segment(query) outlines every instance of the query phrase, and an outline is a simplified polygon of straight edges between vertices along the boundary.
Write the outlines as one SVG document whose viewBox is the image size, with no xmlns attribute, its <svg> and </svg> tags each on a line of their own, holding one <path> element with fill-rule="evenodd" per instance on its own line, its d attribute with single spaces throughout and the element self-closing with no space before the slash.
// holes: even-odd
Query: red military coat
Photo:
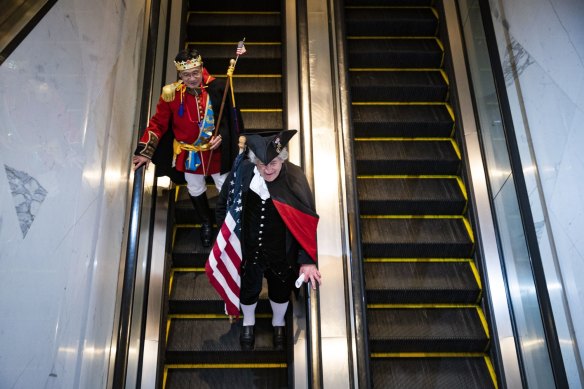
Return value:
<svg viewBox="0 0 584 389">
<path fill-rule="evenodd" d="M 203 82 L 204 88 L 200 89 L 200 93 L 196 96 L 187 92 L 181 93 L 180 89 L 176 90 L 173 101 L 167 102 L 161 96 L 158 102 L 154 116 L 150 119 L 149 124 L 140 140 L 137 153 L 152 158 L 159 141 L 166 132 L 172 128 L 175 140 L 189 144 L 193 144 L 199 136 L 199 123 L 202 123 L 209 103 L 212 105 L 214 120 L 216 125 L 221 102 L 214 98 L 217 93 L 212 94 L 211 99 L 208 88 L 215 80 L 204 68 L 203 73 Z M 222 172 L 222 147 L 220 147 L 212 152 L 210 151 L 199 151 L 202 163 L 195 171 L 185 169 L 185 161 L 188 154 L 184 149 L 176 156 L 175 165 L 177 171 L 209 175 Z M 180 113 L 181 98 L 183 106 L 182 117 Z M 222 146 L 226 138 L 222 135 L 223 141 Z"/>
</svg>

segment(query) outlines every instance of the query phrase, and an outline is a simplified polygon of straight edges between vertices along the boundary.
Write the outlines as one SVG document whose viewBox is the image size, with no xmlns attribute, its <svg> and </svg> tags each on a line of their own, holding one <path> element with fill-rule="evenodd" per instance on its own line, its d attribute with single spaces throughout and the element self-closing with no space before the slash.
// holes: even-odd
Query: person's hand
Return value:
<svg viewBox="0 0 584 389">
<path fill-rule="evenodd" d="M 210 150 L 214 150 L 218 148 L 221 144 L 222 143 L 222 139 L 221 135 L 217 135 L 219 136 L 212 136 L 209 142 L 210 147 L 209 148 Z"/>
<path fill-rule="evenodd" d="M 150 162 L 150 159 L 144 156 L 139 155 L 135 155 L 132 159 L 132 162 L 134 165 L 133 169 L 135 170 L 139 168 L 140 166 L 145 165 L 145 166 L 147 169 Z"/>
<path fill-rule="evenodd" d="M 299 275 L 302 274 L 304 275 L 304 282 L 306 282 L 310 281 L 312 284 L 312 288 L 316 290 L 316 283 L 317 281 L 320 286 L 321 284 L 321 275 L 316 265 L 308 264 L 304 264 L 306 265 L 301 265 Z"/>
</svg>

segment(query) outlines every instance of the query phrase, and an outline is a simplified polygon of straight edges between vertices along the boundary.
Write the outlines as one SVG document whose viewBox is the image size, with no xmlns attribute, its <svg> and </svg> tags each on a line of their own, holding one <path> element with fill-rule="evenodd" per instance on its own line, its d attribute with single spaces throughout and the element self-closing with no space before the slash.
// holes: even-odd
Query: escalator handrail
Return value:
<svg viewBox="0 0 584 389">
<path fill-rule="evenodd" d="M 339 86 L 341 93 L 341 124 L 344 150 L 347 157 L 345 161 L 346 183 L 346 202 L 347 206 L 350 254 L 351 283 L 353 298 L 353 306 L 346 309 L 354 311 L 355 331 L 355 348 L 353 365 L 357 365 L 357 375 L 354 379 L 360 388 L 371 388 L 369 348 L 366 333 L 368 327 L 366 309 L 366 292 L 360 239 L 361 233 L 358 218 L 360 214 L 356 183 L 357 174 L 354 161 L 353 138 L 353 130 L 351 116 L 350 85 L 349 81 L 346 30 L 344 15 L 344 0 L 334 9 L 334 16 L 337 29 L 337 58 Z"/>
<path fill-rule="evenodd" d="M 496 36 L 491 15 L 491 9 L 488 1 L 483 0 L 479 3 L 489 57 L 502 120 L 502 126 L 508 151 L 515 189 L 528 251 L 534 275 L 534 282 L 540 307 L 544 332 L 546 336 L 548 350 L 556 387 L 561 388 L 569 387 L 562 356 L 546 280 L 531 208 L 515 131 L 502 67 L 497 45 Z"/>
<path fill-rule="evenodd" d="M 134 179 L 132 189 L 132 197 L 130 206 L 129 223 L 121 299 L 119 319 L 117 333 L 117 343 L 115 355 L 114 371 L 112 381 L 112 388 L 124 388 L 126 384 L 126 378 L 128 367 L 128 358 L 130 343 L 130 334 L 136 281 L 141 213 L 144 191 L 145 168 L 144 164 L 134 172 Z M 142 97 L 139 116 L 139 128 L 145 128 L 149 120 L 150 114 L 150 104 L 153 93 L 154 73 L 157 44 L 161 0 L 151 0 L 148 23 L 146 49 L 144 59 L 144 74 L 142 88 Z"/>
<path fill-rule="evenodd" d="M 314 290 L 308 282 L 305 295 L 306 319 L 306 352 L 308 375 L 308 387 L 312 389 L 321 389 L 323 385 L 320 311 L 318 287 Z M 310 101 L 309 88 L 310 82 L 309 78 L 308 43 L 308 25 L 307 0 L 297 1 L 296 15 L 298 48 L 300 100 Z M 310 125 L 310 107 L 308 103 L 300 111 L 302 140 L 305 146 L 304 155 L 312 156 L 312 129 Z M 304 158 L 304 169 L 311 188 L 314 188 L 313 164 L 311 158 Z"/>
</svg>

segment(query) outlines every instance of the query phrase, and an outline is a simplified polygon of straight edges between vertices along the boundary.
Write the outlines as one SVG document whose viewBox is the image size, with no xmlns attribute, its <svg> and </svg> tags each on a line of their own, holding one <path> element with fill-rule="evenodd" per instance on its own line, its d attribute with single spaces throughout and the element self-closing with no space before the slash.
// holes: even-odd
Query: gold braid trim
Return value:
<svg viewBox="0 0 584 389">
<path fill-rule="evenodd" d="M 156 135 L 156 134 L 151 131 L 148 131 L 148 137 L 146 142 L 139 142 L 139 147 L 143 148 L 139 151 L 139 154 L 146 157 L 150 159 L 152 159 L 154 153 L 157 147 L 159 140 L 159 139 Z"/>
<path fill-rule="evenodd" d="M 167 85 L 162 88 L 162 92 L 161 96 L 164 101 L 166 102 L 170 102 L 174 100 L 175 98 L 176 91 L 180 88 L 182 84 L 182 80 Z"/>
</svg>

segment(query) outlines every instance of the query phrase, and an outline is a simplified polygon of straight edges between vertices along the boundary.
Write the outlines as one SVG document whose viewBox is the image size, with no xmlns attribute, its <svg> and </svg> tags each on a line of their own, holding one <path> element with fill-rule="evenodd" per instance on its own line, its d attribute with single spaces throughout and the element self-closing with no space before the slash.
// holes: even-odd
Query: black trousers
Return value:
<svg viewBox="0 0 584 389">
<path fill-rule="evenodd" d="M 240 304 L 250 305 L 257 302 L 262 288 L 263 277 L 266 278 L 268 286 L 268 295 L 269 299 L 276 303 L 284 303 L 289 301 L 290 295 L 297 277 L 297 271 L 292 267 L 286 267 L 280 274 L 276 274 L 273 270 L 266 265 L 258 262 L 256 263 L 249 261 L 243 266 L 242 270 L 240 294 Z"/>
</svg>

